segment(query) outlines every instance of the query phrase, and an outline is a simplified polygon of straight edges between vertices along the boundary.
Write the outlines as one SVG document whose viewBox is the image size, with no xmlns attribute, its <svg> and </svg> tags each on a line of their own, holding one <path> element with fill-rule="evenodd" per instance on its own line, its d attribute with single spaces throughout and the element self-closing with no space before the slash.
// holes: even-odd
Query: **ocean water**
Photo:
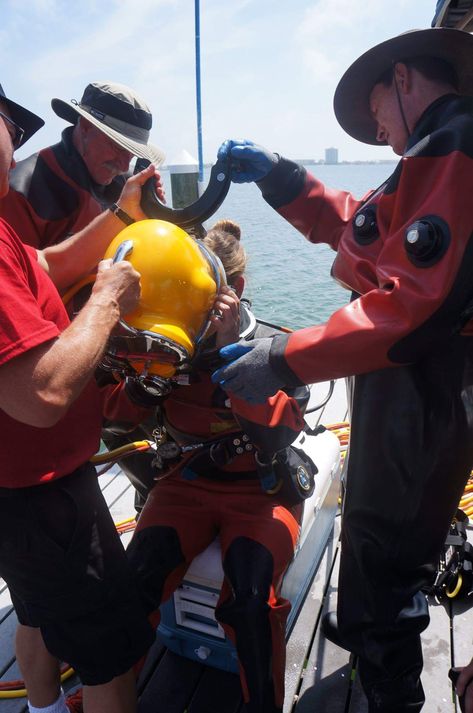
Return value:
<svg viewBox="0 0 473 713">
<path fill-rule="evenodd" d="M 232 184 L 226 199 L 218 211 L 205 224 L 208 229 L 217 219 L 228 218 L 238 222 L 242 229 L 242 240 L 248 255 L 248 264 L 244 297 L 249 299 L 257 316 L 264 320 L 295 329 L 323 322 L 337 309 L 349 301 L 350 294 L 331 278 L 330 270 L 335 254 L 328 246 L 311 244 L 270 207 L 265 203 L 258 188 L 253 184 Z M 367 191 L 380 185 L 394 169 L 395 164 L 341 164 L 337 165 L 313 165 L 306 168 L 314 174 L 327 186 L 352 192 L 356 197 L 361 198 Z M 169 203 L 171 194 L 167 171 L 163 171 L 163 178 Z"/>
</svg>

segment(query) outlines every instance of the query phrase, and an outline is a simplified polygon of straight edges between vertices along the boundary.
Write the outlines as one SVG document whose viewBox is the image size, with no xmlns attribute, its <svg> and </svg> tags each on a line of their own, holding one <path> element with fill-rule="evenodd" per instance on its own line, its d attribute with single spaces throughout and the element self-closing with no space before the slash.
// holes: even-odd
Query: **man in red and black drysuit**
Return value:
<svg viewBox="0 0 473 713">
<path fill-rule="evenodd" d="M 300 492 L 292 491 L 288 482 L 278 491 L 278 478 L 288 478 L 287 464 L 273 465 L 276 482 L 260 482 L 268 473 L 258 475 L 255 454 L 256 446 L 261 459 L 270 464 L 277 452 L 280 460 L 288 455 L 288 447 L 304 427 L 301 409 L 307 401 L 307 388 L 297 389 L 290 395 L 281 391 L 256 408 L 231 396 L 231 406 L 227 394 L 211 381 L 211 373 L 220 360 L 215 349 L 198 358 L 188 376 L 191 383 L 175 387 L 162 403 L 163 421 L 167 434 L 180 446 L 204 443 L 166 471 L 148 496 L 127 553 L 146 607 L 157 625 L 159 618 L 158 606 L 176 590 L 192 560 L 218 537 L 220 543 L 225 577 L 216 610 L 216 617 L 236 646 L 247 713 L 282 713 L 284 694 L 286 621 L 291 605 L 280 593 L 284 573 L 293 557 L 299 534 L 302 511 Z M 243 301 L 240 305 L 241 331 L 246 339 L 275 333 L 266 326 L 258 324 Z M 237 304 L 237 296 L 228 292 L 227 298 Z M 273 488 L 277 491 L 272 495 L 266 491 Z"/>
<path fill-rule="evenodd" d="M 41 249 L 58 243 L 87 226 L 98 214 L 107 209 L 117 210 L 116 205 L 122 191 L 133 155 L 146 159 L 158 167 L 164 159 L 164 153 L 148 141 L 153 120 L 149 108 L 136 92 L 123 84 L 96 82 L 87 85 L 80 102 L 52 99 L 51 104 L 54 113 L 74 125 L 64 129 L 60 142 L 44 149 L 17 163 L 10 176 L 10 192 L 0 200 L 0 213 L 21 237 L 23 242 Z"/>
<path fill-rule="evenodd" d="M 136 709 L 134 676 L 131 667 L 152 643 L 153 634 L 137 595 L 127 561 L 89 460 L 99 447 L 102 420 L 103 398 L 93 376 L 117 321 L 137 305 L 140 294 L 139 275 L 128 262 L 101 261 L 90 299 L 71 324 L 58 293 L 95 268 L 112 238 L 122 229 L 121 219 L 108 210 L 82 231 L 59 245 L 40 251 L 24 245 L 6 221 L 0 219 L 0 430 L 0 575 L 8 585 L 19 622 L 16 643 L 17 659 L 27 687 L 30 713 L 62 713 L 68 710 L 59 687 L 59 660 L 70 662 L 83 681 L 85 713 L 132 713 Z M 6 97 L 0 86 L 0 196 L 7 194 L 9 173 L 15 164 L 13 152 L 44 124 L 41 119 Z M 127 180 L 120 197 L 123 210 L 138 220 L 144 218 L 139 207 L 142 184 L 154 175 L 153 166 Z"/>
<path fill-rule="evenodd" d="M 336 89 L 334 105 L 338 121 L 350 135 L 366 143 L 389 144 L 402 158 L 390 179 L 361 201 L 346 193 L 328 188 L 298 165 L 247 142 L 227 141 L 220 150 L 235 157 L 234 181 L 256 180 L 268 202 L 312 242 L 328 242 L 337 253 L 332 269 L 333 277 L 353 293 L 351 303 L 334 313 L 327 323 L 254 343 L 254 347 L 232 345 L 223 350 L 229 360 L 238 358 L 215 374 L 215 380 L 244 399 L 258 403 L 279 387 L 355 375 L 350 450 L 343 517 L 338 616 L 325 621 L 326 633 L 359 656 L 359 674 L 369 702 L 369 712 L 412 713 L 421 709 L 425 698 L 420 680 L 422 661 L 420 634 L 430 620 L 422 587 L 429 584 L 473 461 L 472 377 L 469 323 L 473 301 L 473 212 L 470 207 L 473 190 L 473 42 L 471 35 L 457 30 L 431 29 L 406 33 L 370 49 L 348 69 Z"/>
</svg>

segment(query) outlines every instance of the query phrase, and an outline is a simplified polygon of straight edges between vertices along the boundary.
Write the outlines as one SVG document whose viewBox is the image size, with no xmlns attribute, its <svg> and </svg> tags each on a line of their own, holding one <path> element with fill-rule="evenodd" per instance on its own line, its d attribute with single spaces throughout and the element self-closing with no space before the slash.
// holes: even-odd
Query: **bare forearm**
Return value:
<svg viewBox="0 0 473 713">
<path fill-rule="evenodd" d="M 106 211 L 98 216 L 85 228 L 59 244 L 49 247 L 39 253 L 39 261 L 59 290 L 69 287 L 85 276 L 91 273 L 102 258 L 108 246 L 113 239 L 125 226 L 111 211 Z"/>
<path fill-rule="evenodd" d="M 127 261 L 111 266 L 111 261 L 100 263 L 90 299 L 73 322 L 59 336 L 12 359 L 0 367 L 0 408 L 16 420 L 38 427 L 53 426 L 66 412 L 90 379 L 103 353 L 112 330 L 119 318 L 136 307 L 140 294 L 139 275 Z"/>
<path fill-rule="evenodd" d="M 67 410 L 93 375 L 106 347 L 109 336 L 119 317 L 119 310 L 115 301 L 92 297 L 71 324 L 58 338 L 37 365 L 35 376 L 38 392 L 61 411 L 60 416 Z"/>
<path fill-rule="evenodd" d="M 118 318 L 118 306 L 112 299 L 106 305 L 103 296 L 91 298 L 71 325 L 53 341 L 45 343 L 4 365 L 0 372 L 0 407 L 11 417 L 26 424 L 38 427 L 51 427 L 62 418 L 94 374 L 95 369 L 104 351 L 110 332 Z"/>
<path fill-rule="evenodd" d="M 58 289 L 63 290 L 71 286 L 94 269 L 103 257 L 108 246 L 114 237 L 125 228 L 125 224 L 110 211 L 106 210 L 98 216 L 85 228 L 59 244 L 48 248 L 38 253 L 39 262 L 48 273 Z M 140 208 L 141 188 L 148 179 L 155 176 L 155 169 L 152 165 L 127 180 L 118 202 L 122 209 L 133 219 L 137 221 L 148 218 Z M 156 175 L 158 194 L 163 195 L 159 177 Z"/>
</svg>

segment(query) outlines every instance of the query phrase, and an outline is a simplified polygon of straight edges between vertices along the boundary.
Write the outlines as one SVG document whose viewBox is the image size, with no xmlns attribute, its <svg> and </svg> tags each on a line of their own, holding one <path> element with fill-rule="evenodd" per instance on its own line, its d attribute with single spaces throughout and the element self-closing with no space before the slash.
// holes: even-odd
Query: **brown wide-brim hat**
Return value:
<svg viewBox="0 0 473 713">
<path fill-rule="evenodd" d="M 458 79 L 458 90 L 461 95 L 473 96 L 473 36 L 466 31 L 449 28 L 431 28 L 420 30 L 412 30 L 380 43 L 363 54 L 351 65 L 342 77 L 336 89 L 334 97 L 334 109 L 336 117 L 342 128 L 352 137 L 367 144 L 382 145 L 388 143 L 376 141 L 377 125 L 370 112 L 369 101 L 370 95 L 375 85 L 383 74 L 397 62 L 418 57 L 435 57 L 447 61 L 455 69 Z"/>
<path fill-rule="evenodd" d="M 73 100 L 69 102 L 56 98 L 52 99 L 51 104 L 53 110 L 58 116 L 71 123 L 76 124 L 79 115 L 83 117 L 110 138 L 121 147 L 138 157 L 147 159 L 158 168 L 164 161 L 165 155 L 163 151 L 149 142 L 150 130 L 152 126 L 152 115 L 146 103 L 131 89 L 125 85 L 109 82 L 95 82 L 88 85 L 85 90 L 80 102 Z"/>
</svg>

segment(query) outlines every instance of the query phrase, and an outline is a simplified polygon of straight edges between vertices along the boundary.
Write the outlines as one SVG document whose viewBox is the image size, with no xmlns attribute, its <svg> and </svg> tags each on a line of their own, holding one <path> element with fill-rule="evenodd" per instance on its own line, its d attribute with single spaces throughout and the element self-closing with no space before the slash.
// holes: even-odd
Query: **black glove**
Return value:
<svg viewBox="0 0 473 713">
<path fill-rule="evenodd" d="M 248 182 L 259 181 L 267 176 L 278 162 L 279 157 L 265 148 L 255 144 L 251 141 L 247 140 L 236 140 L 228 139 L 220 147 L 217 154 L 219 159 L 230 155 L 234 162 L 231 174 L 231 180 L 235 183 L 244 183 Z"/>
</svg>

